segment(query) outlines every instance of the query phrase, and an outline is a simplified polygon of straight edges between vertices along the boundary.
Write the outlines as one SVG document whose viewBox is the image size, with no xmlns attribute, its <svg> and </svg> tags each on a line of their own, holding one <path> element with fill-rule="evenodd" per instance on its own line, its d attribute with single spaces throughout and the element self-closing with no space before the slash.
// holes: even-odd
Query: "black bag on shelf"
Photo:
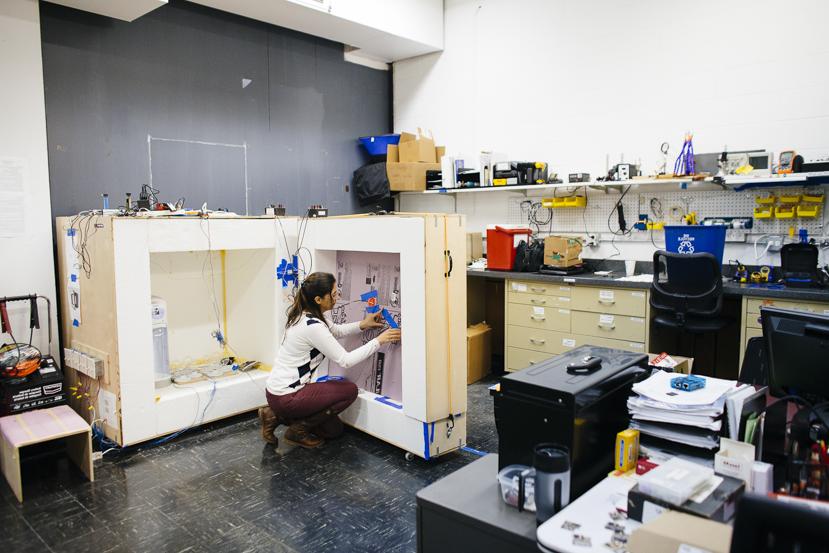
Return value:
<svg viewBox="0 0 829 553">
<path fill-rule="evenodd" d="M 354 188 L 359 204 L 363 206 L 374 204 L 382 200 L 390 197 L 390 191 L 386 171 L 386 162 L 370 163 L 363 166 L 354 171 L 352 185 Z"/>
</svg>

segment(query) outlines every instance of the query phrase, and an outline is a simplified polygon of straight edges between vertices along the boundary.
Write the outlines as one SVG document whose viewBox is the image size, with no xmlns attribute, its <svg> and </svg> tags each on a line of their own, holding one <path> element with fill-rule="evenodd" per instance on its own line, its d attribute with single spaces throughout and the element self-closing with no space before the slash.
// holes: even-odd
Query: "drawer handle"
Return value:
<svg viewBox="0 0 829 553">
<path fill-rule="evenodd" d="M 546 300 L 533 299 L 529 299 L 531 303 L 546 304 Z"/>
<path fill-rule="evenodd" d="M 545 316 L 541 316 L 531 315 L 530 318 L 537 321 L 546 321 L 546 317 Z"/>
<path fill-rule="evenodd" d="M 615 300 L 610 300 L 599 298 L 598 302 L 602 304 L 611 305 L 615 304 L 616 303 Z"/>
<path fill-rule="evenodd" d="M 546 292 L 546 288 L 542 288 L 532 287 L 529 289 L 534 292 L 537 292 L 542 293 Z"/>
<path fill-rule="evenodd" d="M 546 339 L 536 340 L 538 339 L 530 338 L 529 341 L 534 344 L 538 345 L 542 345 L 546 343 Z"/>
<path fill-rule="evenodd" d="M 536 362 L 531 360 L 529 361 L 529 365 L 533 365 L 537 363 Z"/>
<path fill-rule="evenodd" d="M 606 324 L 598 323 L 598 327 L 605 330 L 611 330 L 615 329 L 615 324 L 607 325 Z"/>
</svg>

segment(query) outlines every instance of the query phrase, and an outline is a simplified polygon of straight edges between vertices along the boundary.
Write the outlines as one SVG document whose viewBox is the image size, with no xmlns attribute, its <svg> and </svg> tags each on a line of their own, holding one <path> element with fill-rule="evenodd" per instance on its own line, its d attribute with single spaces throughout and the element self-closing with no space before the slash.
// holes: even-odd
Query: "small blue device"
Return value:
<svg viewBox="0 0 829 553">
<path fill-rule="evenodd" d="M 706 384 L 705 378 L 693 375 L 687 375 L 689 376 L 676 377 L 671 379 L 671 387 L 678 390 L 685 391 L 692 391 L 704 388 Z"/>
</svg>

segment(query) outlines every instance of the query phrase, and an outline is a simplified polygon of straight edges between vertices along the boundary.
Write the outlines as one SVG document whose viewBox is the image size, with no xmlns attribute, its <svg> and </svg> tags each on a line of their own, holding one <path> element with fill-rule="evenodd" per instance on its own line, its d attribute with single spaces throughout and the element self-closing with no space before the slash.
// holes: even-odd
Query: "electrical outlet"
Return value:
<svg viewBox="0 0 829 553">
<path fill-rule="evenodd" d="M 587 234 L 588 238 L 585 242 L 585 245 L 589 247 L 598 247 L 599 245 L 597 237 L 595 234 Z"/>
<path fill-rule="evenodd" d="M 782 248 L 783 244 L 783 238 L 778 236 L 774 236 L 769 238 L 768 243 L 769 248 L 767 249 L 771 252 L 780 252 Z"/>
</svg>

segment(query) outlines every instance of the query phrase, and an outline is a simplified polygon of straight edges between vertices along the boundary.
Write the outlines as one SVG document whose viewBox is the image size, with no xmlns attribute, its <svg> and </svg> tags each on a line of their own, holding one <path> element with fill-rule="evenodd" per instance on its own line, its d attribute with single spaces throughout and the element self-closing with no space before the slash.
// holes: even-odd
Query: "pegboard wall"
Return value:
<svg viewBox="0 0 829 553">
<path fill-rule="evenodd" d="M 622 201 L 626 221 L 629 227 L 639 220 L 639 214 L 647 214 L 652 221 L 663 221 L 667 224 L 681 224 L 683 216 L 688 212 L 696 212 L 698 220 L 714 217 L 751 217 L 756 206 L 755 197 L 772 193 L 778 196 L 783 192 L 788 195 L 801 194 L 805 191 L 816 192 L 815 188 L 788 187 L 784 189 L 767 189 L 738 192 L 730 191 L 685 191 L 661 193 L 657 192 L 641 193 L 630 191 Z M 610 215 L 621 194 L 612 190 L 607 194 L 590 192 L 586 208 L 536 209 L 536 221 L 547 223 L 551 210 L 553 219 L 546 224 L 531 225 L 539 234 L 560 233 L 597 234 L 603 239 L 619 230 L 617 213 Z M 748 237 L 768 234 L 779 235 L 788 235 L 790 227 L 806 229 L 810 236 L 823 236 L 825 212 L 823 206 L 817 218 L 772 219 L 755 219 L 753 229 L 744 230 L 729 230 L 727 241 L 732 242 L 744 242 Z M 540 198 L 509 198 L 507 208 L 508 222 L 512 224 L 528 224 L 532 202 L 540 202 Z M 650 232 L 633 231 L 627 241 L 651 241 Z M 567 189 L 557 195 L 584 194 L 584 187 L 576 189 Z M 816 191 L 822 194 L 826 190 L 821 188 Z"/>
</svg>

